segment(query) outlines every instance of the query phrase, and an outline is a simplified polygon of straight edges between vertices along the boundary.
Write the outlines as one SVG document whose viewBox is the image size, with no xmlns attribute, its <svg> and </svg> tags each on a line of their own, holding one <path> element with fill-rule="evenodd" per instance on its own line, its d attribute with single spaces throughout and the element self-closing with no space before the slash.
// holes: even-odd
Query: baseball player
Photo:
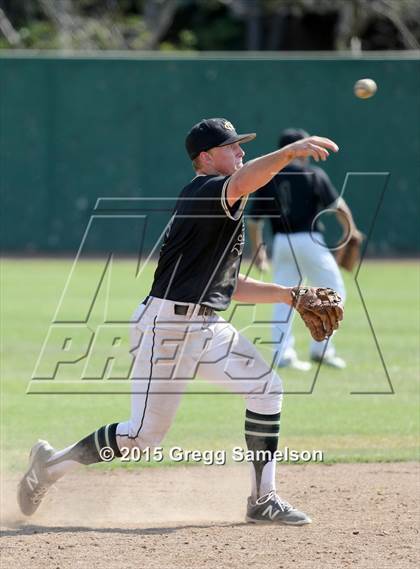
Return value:
<svg viewBox="0 0 420 569">
<path fill-rule="evenodd" d="M 334 207 L 345 234 L 361 235 L 356 227 L 350 210 L 343 199 L 339 197 L 328 176 L 321 168 L 310 166 L 308 157 L 297 157 L 272 179 L 265 187 L 260 189 L 257 196 L 252 200 L 248 225 L 253 255 L 257 266 L 263 271 L 268 269 L 267 253 L 262 241 L 264 218 L 269 217 L 273 238 L 273 250 L 272 257 L 274 281 L 289 286 L 297 286 L 306 277 L 312 285 L 330 287 L 337 291 L 344 301 L 345 289 L 341 274 L 333 255 L 327 247 L 321 232 L 321 224 L 316 215 L 324 209 Z M 299 360 L 295 347 L 295 340 L 291 330 L 292 326 L 292 314 L 286 304 L 275 304 L 273 319 L 273 344 L 278 347 L 278 366 L 283 367 L 290 367 L 304 371 L 308 371 L 312 365 L 308 362 Z M 312 340 L 310 348 L 311 361 L 320 362 L 336 368 L 345 368 L 346 362 L 337 355 L 331 339 L 320 342 Z M 279 148 L 309 137 L 308 133 L 300 129 L 287 129 L 280 135 Z"/>
<path fill-rule="evenodd" d="M 153 448 L 161 442 L 173 421 L 184 390 L 197 375 L 217 385 L 243 395 L 245 402 L 245 439 L 253 458 L 251 464 L 251 495 L 248 499 L 246 518 L 249 522 L 298 525 L 310 523 L 310 518 L 280 498 L 276 493 L 274 453 L 278 444 L 282 398 L 281 380 L 260 355 L 255 346 L 219 315 L 234 299 L 250 303 L 282 303 L 295 306 L 313 334 L 325 337 L 333 332 L 342 316 L 339 298 L 331 290 L 290 288 L 246 278 L 239 273 L 244 241 L 243 212 L 249 195 L 268 183 L 274 174 L 298 157 L 312 156 L 316 160 L 325 160 L 331 151 L 338 151 L 337 145 L 329 139 L 313 136 L 244 164 L 241 144 L 255 139 L 255 133 L 239 135 L 227 119 L 215 118 L 201 121 L 192 128 L 186 139 L 186 148 L 196 174 L 181 192 L 166 230 L 151 291 L 134 312 L 131 326 L 134 363 L 132 373 L 132 395 L 131 416 L 129 420 L 102 426 L 80 441 L 62 450 L 55 450 L 45 441 L 38 441 L 31 450 L 29 467 L 18 486 L 18 501 L 23 514 L 32 515 L 50 486 L 77 465 L 87 465 L 103 461 L 104 448 L 119 458 L 126 450 Z"/>
</svg>

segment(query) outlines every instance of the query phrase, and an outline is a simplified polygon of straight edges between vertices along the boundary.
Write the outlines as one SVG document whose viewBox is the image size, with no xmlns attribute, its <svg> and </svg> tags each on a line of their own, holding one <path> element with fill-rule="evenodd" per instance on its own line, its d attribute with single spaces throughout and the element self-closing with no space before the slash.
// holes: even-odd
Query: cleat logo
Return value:
<svg viewBox="0 0 420 569">
<path fill-rule="evenodd" d="M 26 479 L 28 485 L 31 491 L 33 491 L 36 486 L 38 485 L 39 481 L 34 469 L 32 469 L 28 475 Z"/>
<path fill-rule="evenodd" d="M 262 515 L 264 516 L 269 515 L 267 516 L 271 519 L 269 520 L 274 520 L 279 513 L 279 511 L 278 509 L 274 509 L 272 505 L 268 505 L 266 509 L 263 511 Z"/>
</svg>

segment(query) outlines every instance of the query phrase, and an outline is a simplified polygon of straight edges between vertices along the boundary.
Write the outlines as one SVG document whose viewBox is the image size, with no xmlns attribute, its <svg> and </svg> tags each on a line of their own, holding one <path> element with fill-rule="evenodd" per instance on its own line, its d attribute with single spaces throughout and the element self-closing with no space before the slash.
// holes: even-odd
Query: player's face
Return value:
<svg viewBox="0 0 420 569">
<path fill-rule="evenodd" d="M 212 161 L 212 165 L 217 172 L 223 175 L 230 175 L 232 174 L 243 166 L 243 162 L 242 160 L 245 154 L 239 143 L 238 142 L 220 147 L 216 147 L 209 150 L 208 153 L 211 157 Z"/>
</svg>

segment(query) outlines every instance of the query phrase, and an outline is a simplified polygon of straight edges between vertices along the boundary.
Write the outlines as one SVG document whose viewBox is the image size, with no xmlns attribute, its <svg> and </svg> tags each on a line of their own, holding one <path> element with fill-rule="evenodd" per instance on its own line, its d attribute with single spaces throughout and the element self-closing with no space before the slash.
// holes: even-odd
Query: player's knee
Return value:
<svg viewBox="0 0 420 569">
<path fill-rule="evenodd" d="M 283 388 L 280 380 L 274 390 L 268 393 L 266 398 L 261 402 L 264 407 L 264 413 L 269 414 L 274 414 L 281 411 L 282 407 L 283 399 L 283 393 L 279 390 Z"/>
<path fill-rule="evenodd" d="M 282 394 L 270 394 L 264 397 L 251 397 L 247 399 L 247 409 L 255 413 L 268 415 L 275 414 L 281 412 L 282 406 Z"/>
<path fill-rule="evenodd" d="M 249 394 L 247 397 L 247 408 L 251 411 L 261 414 L 274 414 L 281 411 L 283 398 L 283 387 L 281 379 L 275 372 L 273 372 L 269 381 L 266 386 L 266 388 L 262 393 L 254 394 Z"/>
</svg>

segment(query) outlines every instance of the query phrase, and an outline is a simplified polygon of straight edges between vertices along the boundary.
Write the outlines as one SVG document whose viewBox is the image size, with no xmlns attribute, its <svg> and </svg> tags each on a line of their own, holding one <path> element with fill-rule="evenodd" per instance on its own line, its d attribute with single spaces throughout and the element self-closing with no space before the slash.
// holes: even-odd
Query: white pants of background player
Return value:
<svg viewBox="0 0 420 569">
<path fill-rule="evenodd" d="M 306 281 L 310 286 L 329 287 L 335 290 L 345 299 L 345 290 L 341 273 L 333 256 L 325 244 L 322 234 L 318 232 L 311 233 L 305 232 L 283 234 L 277 233 L 274 237 L 272 259 L 274 282 L 286 286 L 294 286 L 303 285 Z M 296 357 L 295 344 L 295 339 L 292 333 L 293 318 L 295 311 L 285 304 L 277 304 L 274 309 L 273 322 L 273 341 L 280 353 L 278 361 Z M 312 341 L 310 348 L 310 355 L 318 359 L 323 356 L 327 341 L 320 342 Z M 325 354 L 333 356 L 336 350 L 330 338 Z"/>
<path fill-rule="evenodd" d="M 200 377 L 221 388 L 220 395 L 227 389 L 244 397 L 247 409 L 255 413 L 271 415 L 281 412 L 283 390 L 280 378 L 266 362 L 253 344 L 239 333 L 232 325 L 216 314 L 208 317 L 197 315 L 199 305 L 188 304 L 188 314 L 184 316 L 174 314 L 174 302 L 151 297 L 146 306 L 141 304 L 133 316 L 132 337 L 133 352 L 136 356 L 131 374 L 132 388 L 131 419 L 118 424 L 116 435 L 119 448 L 144 448 L 157 446 L 164 438 L 174 419 L 183 394 L 188 386 Z M 269 463 L 266 477 L 263 472 L 262 487 L 266 486 L 266 492 L 274 488 L 274 463 Z M 216 398 L 218 393 L 210 393 L 208 397 Z"/>
</svg>

